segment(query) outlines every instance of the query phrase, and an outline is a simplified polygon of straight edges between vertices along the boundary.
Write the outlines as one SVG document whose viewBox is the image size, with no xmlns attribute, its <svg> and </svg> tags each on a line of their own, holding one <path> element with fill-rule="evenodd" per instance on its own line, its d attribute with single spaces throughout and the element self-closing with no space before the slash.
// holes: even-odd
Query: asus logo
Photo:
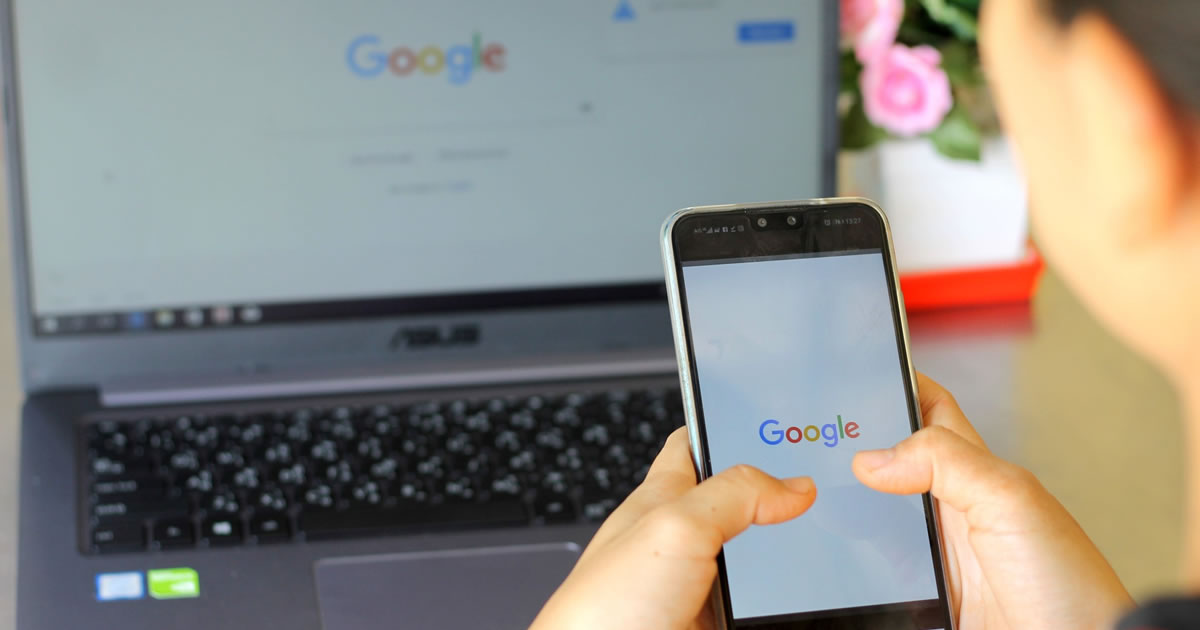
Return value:
<svg viewBox="0 0 1200 630">
<path fill-rule="evenodd" d="M 392 337 L 389 343 L 389 348 L 393 350 L 406 349 L 410 350 L 430 348 L 444 348 L 470 346 L 478 344 L 481 336 L 481 330 L 479 324 L 459 324 L 451 326 L 427 326 L 405 327 L 398 329 Z"/>
</svg>

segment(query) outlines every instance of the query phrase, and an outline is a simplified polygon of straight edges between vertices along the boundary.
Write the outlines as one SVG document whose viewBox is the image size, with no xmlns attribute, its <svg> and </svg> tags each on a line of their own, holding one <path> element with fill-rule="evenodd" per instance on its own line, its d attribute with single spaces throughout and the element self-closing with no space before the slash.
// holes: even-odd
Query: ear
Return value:
<svg viewBox="0 0 1200 630">
<path fill-rule="evenodd" d="M 1112 221 L 1113 234 L 1123 235 L 1125 245 L 1136 248 L 1154 240 L 1169 230 L 1196 195 L 1197 177 L 1195 160 L 1196 132 L 1188 117 L 1176 111 L 1171 101 L 1139 53 L 1111 23 L 1097 13 L 1080 15 L 1068 28 L 1066 43 L 1067 60 L 1064 76 L 1082 132 L 1083 155 L 1090 191 L 1080 199 L 1093 200 L 1098 219 Z"/>
</svg>

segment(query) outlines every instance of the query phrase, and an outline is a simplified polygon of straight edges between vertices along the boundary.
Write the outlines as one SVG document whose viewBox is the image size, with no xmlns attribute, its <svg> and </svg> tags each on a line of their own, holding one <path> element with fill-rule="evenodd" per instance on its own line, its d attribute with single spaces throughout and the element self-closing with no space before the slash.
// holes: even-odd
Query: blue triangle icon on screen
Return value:
<svg viewBox="0 0 1200 630">
<path fill-rule="evenodd" d="M 633 22 L 636 18 L 636 14 L 629 0 L 621 0 L 613 15 L 613 22 Z"/>
</svg>

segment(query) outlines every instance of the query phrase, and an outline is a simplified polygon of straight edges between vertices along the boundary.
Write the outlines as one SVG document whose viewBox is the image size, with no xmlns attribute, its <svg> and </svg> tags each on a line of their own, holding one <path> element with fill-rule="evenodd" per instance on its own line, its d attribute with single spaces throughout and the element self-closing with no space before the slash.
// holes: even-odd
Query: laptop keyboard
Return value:
<svg viewBox="0 0 1200 630">
<path fill-rule="evenodd" d="M 252 544 L 476 528 L 602 521 L 643 478 L 666 437 L 684 422 L 679 390 L 666 388 L 506 398 L 452 400 L 399 405 L 311 406 L 251 414 L 187 415 L 100 421 L 85 425 L 87 541 L 91 553 Z"/>
</svg>

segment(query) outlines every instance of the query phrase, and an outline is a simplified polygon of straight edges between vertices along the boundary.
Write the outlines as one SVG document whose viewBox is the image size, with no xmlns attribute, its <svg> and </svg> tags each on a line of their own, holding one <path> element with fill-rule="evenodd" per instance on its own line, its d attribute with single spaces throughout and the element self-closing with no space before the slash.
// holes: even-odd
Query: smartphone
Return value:
<svg viewBox="0 0 1200 630">
<path fill-rule="evenodd" d="M 688 433 L 699 480 L 739 464 L 750 464 L 778 477 L 810 475 L 817 485 L 817 499 L 806 514 L 783 524 L 753 527 L 723 546 L 713 607 L 728 629 L 952 629 L 936 506 L 929 496 L 891 496 L 865 488 L 852 474 L 851 459 L 860 450 L 891 447 L 922 426 L 889 227 L 884 213 L 869 199 L 840 198 L 790 202 L 688 208 L 673 214 L 664 225 L 663 251 Z"/>
</svg>

